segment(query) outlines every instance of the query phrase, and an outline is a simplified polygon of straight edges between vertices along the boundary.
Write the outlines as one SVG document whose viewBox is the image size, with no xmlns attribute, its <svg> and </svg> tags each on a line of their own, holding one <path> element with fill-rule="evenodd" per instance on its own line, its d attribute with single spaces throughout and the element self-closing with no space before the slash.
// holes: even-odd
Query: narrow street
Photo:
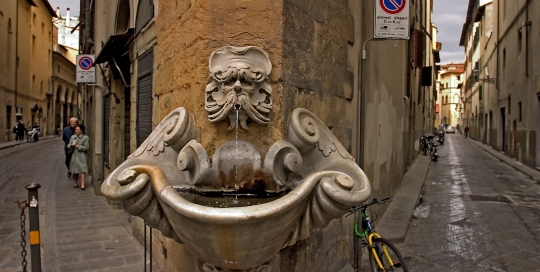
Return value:
<svg viewBox="0 0 540 272">
<path fill-rule="evenodd" d="M 415 212 L 416 217 L 410 223 L 407 235 L 404 242 L 397 245 L 408 260 L 411 271 L 540 271 L 540 194 L 540 185 L 529 177 L 511 167 L 479 147 L 471 139 L 465 139 L 461 134 L 447 134 L 445 145 L 439 145 L 439 162 L 431 162 L 422 192 L 422 202 Z"/>
<path fill-rule="evenodd" d="M 131 227 L 127 221 L 128 217 L 123 210 L 116 210 L 106 202 L 103 197 L 96 196 L 89 185 L 85 191 L 72 188 L 73 180 L 67 177 L 67 170 L 64 164 L 63 143 L 60 138 L 55 137 L 0 150 L 0 197 L 2 205 L 0 205 L 0 271 L 22 271 L 21 242 L 21 211 L 15 202 L 17 200 L 26 200 L 28 195 L 25 185 L 34 182 L 40 184 L 39 197 L 41 252 L 42 271 L 144 271 L 144 247 L 131 235 Z M 28 239 L 29 212 L 26 208 L 26 252 L 27 270 L 31 271 L 30 245 Z"/>
</svg>

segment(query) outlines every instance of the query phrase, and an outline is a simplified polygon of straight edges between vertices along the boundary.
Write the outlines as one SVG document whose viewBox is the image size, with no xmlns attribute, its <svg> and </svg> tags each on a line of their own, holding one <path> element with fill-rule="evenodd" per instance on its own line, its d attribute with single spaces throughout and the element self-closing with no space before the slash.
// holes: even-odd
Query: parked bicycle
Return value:
<svg viewBox="0 0 540 272">
<path fill-rule="evenodd" d="M 430 154 L 430 156 L 432 161 L 436 162 L 438 158 L 437 145 L 438 144 L 433 143 L 433 138 L 436 137 L 432 134 L 426 134 L 421 136 L 420 140 L 420 144 L 421 150 L 424 155 L 427 155 L 428 150 Z"/>
<path fill-rule="evenodd" d="M 347 214 L 348 216 L 359 211 L 361 215 L 355 225 L 355 233 L 361 243 L 361 247 L 367 247 L 370 261 L 371 271 L 409 271 L 405 262 L 401 254 L 394 244 L 382 237 L 375 231 L 374 220 L 372 221 L 366 211 L 369 206 L 376 204 L 381 204 L 392 201 L 390 198 L 385 198 L 381 200 L 373 199 L 371 203 L 358 206 L 352 207 Z M 361 254 L 358 254 L 359 262 L 358 260 L 359 267 L 361 262 L 360 258 Z M 362 231 L 358 228 L 361 224 Z"/>
</svg>

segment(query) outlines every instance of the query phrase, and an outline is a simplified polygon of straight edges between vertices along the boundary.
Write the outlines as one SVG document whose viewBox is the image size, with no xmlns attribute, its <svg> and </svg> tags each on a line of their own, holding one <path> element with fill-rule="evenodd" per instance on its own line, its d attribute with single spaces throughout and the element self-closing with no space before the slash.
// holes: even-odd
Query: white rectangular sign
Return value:
<svg viewBox="0 0 540 272">
<path fill-rule="evenodd" d="M 404 39 L 409 39 L 409 19 L 410 11 L 409 0 L 375 0 L 374 33 L 374 38 Z"/>
<path fill-rule="evenodd" d="M 76 82 L 79 83 L 95 83 L 95 77 L 96 79 L 95 72 L 95 67 L 93 66 L 95 58 L 95 55 L 91 54 L 81 54 L 76 56 Z"/>
</svg>

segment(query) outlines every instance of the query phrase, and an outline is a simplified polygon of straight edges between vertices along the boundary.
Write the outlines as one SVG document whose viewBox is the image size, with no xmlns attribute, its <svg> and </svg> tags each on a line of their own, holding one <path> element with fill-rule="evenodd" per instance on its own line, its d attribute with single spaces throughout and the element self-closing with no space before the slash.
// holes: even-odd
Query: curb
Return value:
<svg viewBox="0 0 540 272">
<path fill-rule="evenodd" d="M 404 176 L 402 185 L 393 197 L 389 207 L 380 219 L 377 225 L 378 232 L 383 233 L 385 238 L 392 242 L 397 243 L 403 242 L 408 231 L 410 221 L 412 220 L 412 215 L 420 197 L 422 188 L 428 172 L 431 161 L 430 157 L 419 155 Z"/>
<path fill-rule="evenodd" d="M 488 153 L 492 155 L 510 166 L 526 175 L 530 178 L 534 180 L 538 183 L 540 183 L 540 172 L 506 155 L 499 151 L 495 150 L 490 146 L 484 144 L 478 141 L 469 138 L 468 140 Z"/>
</svg>

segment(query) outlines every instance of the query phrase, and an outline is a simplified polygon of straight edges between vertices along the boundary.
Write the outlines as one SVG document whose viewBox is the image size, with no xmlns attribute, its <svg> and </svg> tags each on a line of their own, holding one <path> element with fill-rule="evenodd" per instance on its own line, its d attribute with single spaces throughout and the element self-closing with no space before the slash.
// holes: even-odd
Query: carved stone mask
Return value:
<svg viewBox="0 0 540 272">
<path fill-rule="evenodd" d="M 228 117 L 229 119 L 229 130 L 235 128 L 237 119 L 239 124 L 243 129 L 248 130 L 247 123 L 248 117 L 260 124 L 266 124 L 271 120 L 267 117 L 272 107 L 271 94 L 272 90 L 270 86 L 267 82 L 268 76 L 271 72 L 272 66 L 267 53 L 260 48 L 255 46 L 241 47 L 225 46 L 214 51 L 209 58 L 210 81 L 205 90 L 206 95 L 205 108 L 209 113 L 209 121 L 214 122 L 218 122 Z"/>
</svg>

